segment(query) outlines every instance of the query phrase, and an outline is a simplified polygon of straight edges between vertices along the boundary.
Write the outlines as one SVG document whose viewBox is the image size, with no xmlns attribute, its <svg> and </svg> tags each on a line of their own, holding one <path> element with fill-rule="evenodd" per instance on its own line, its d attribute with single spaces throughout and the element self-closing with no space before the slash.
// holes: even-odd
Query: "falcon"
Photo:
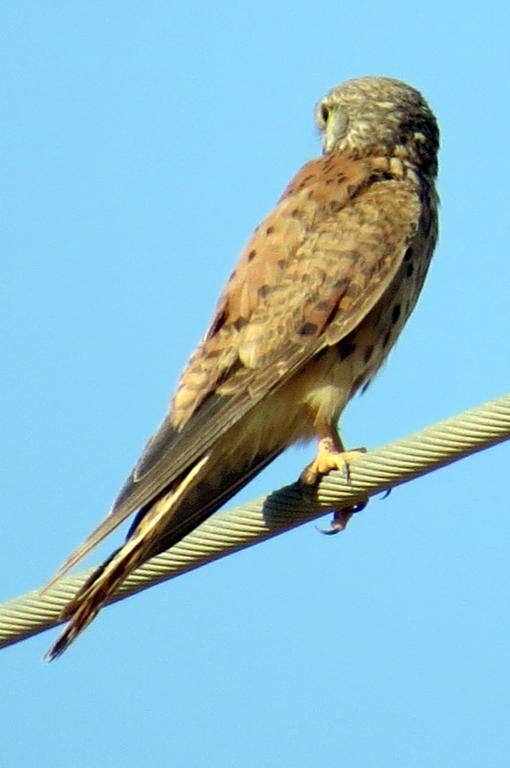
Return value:
<svg viewBox="0 0 510 768">
<path fill-rule="evenodd" d="M 147 560 L 174 545 L 192 531 L 292 443 L 318 438 L 317 456 L 301 475 L 302 483 L 315 484 L 327 471 L 347 466 L 352 454 L 344 450 L 336 425 L 347 402 L 373 378 L 396 341 L 420 294 L 436 242 L 438 197 L 435 189 L 439 132 L 434 116 L 420 92 L 399 80 L 382 77 L 362 77 L 333 88 L 316 106 L 316 120 L 322 136 L 323 154 L 304 165 L 287 187 L 276 206 L 252 235 L 220 297 L 208 331 L 185 367 L 166 415 L 119 494 L 107 517 L 68 559 L 50 583 L 56 581 L 129 516 L 136 513 L 124 544 L 97 568 L 65 608 L 62 616 L 69 623 L 47 655 L 50 660 L 61 654 L 94 617 L 128 574 Z M 353 511 L 346 510 L 335 519 L 338 528 L 344 527 Z"/>
</svg>

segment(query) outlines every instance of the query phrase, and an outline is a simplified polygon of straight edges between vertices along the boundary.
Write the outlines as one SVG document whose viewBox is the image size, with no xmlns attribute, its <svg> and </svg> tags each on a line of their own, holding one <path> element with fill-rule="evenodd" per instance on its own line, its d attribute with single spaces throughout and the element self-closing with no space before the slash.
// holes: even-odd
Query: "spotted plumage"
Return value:
<svg viewBox="0 0 510 768">
<path fill-rule="evenodd" d="M 335 426 L 347 401 L 373 378 L 396 340 L 416 302 L 430 262 L 437 235 L 437 200 L 434 183 L 437 170 L 438 128 L 430 110 L 418 91 L 394 79 L 371 77 L 350 81 L 332 90 L 317 106 L 316 116 L 323 138 L 324 155 L 307 163 L 292 180 L 275 208 L 254 232 L 220 298 L 208 332 L 186 366 L 163 423 L 149 443 L 106 519 L 68 560 L 55 577 L 60 577 L 128 516 L 137 512 L 125 544 L 100 566 L 64 611 L 69 624 L 49 654 L 50 659 L 61 653 L 94 617 L 128 573 L 190 532 L 291 443 L 316 437 L 320 440 L 317 457 L 303 473 L 303 482 L 315 482 L 319 475 L 346 460 Z"/>
</svg>

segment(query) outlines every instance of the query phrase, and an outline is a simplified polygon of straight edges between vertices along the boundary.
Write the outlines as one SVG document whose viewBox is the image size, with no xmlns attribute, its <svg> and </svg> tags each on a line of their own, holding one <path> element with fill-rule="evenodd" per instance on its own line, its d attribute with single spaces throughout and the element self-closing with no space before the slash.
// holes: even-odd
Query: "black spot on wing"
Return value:
<svg viewBox="0 0 510 768">
<path fill-rule="evenodd" d="M 264 298 L 268 296 L 273 290 L 273 287 L 267 284 L 265 284 L 260 287 L 259 287 L 257 291 L 258 295 L 260 298 Z"/>
<path fill-rule="evenodd" d="M 393 307 L 392 311 L 391 320 L 392 324 L 396 324 L 398 321 L 400 317 L 401 312 L 401 308 L 400 304 L 397 304 Z"/>
<path fill-rule="evenodd" d="M 317 333 L 318 328 L 316 324 L 310 322 L 306 322 L 297 330 L 298 334 L 304 336 L 308 336 L 313 335 Z"/>
<path fill-rule="evenodd" d="M 337 347 L 339 353 L 340 359 L 342 361 L 346 359 L 355 351 L 356 347 L 355 343 L 354 343 L 347 338 L 340 341 Z"/>
</svg>

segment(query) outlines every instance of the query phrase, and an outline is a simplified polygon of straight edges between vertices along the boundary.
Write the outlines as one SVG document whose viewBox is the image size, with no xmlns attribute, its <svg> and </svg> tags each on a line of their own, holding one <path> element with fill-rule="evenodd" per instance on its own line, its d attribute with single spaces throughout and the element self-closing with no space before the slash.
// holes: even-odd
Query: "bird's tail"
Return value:
<svg viewBox="0 0 510 768">
<path fill-rule="evenodd" d="M 209 454 L 202 458 L 176 487 L 152 505 L 132 532 L 127 541 L 100 566 L 94 571 L 72 600 L 65 607 L 61 617 L 69 620 L 66 628 L 45 656 L 46 660 L 51 661 L 63 653 L 76 638 L 93 620 L 110 597 L 129 574 L 146 560 L 161 527 L 162 520 L 167 518 L 182 500 L 209 459 Z"/>
</svg>

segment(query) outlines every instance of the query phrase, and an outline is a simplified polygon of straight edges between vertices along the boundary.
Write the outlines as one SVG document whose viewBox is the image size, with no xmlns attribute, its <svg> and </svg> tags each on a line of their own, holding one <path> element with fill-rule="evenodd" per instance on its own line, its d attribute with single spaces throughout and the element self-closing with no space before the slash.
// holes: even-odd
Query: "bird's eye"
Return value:
<svg viewBox="0 0 510 768">
<path fill-rule="evenodd" d="M 330 109 L 326 104 L 322 104 L 320 108 L 320 116 L 322 121 L 324 125 L 326 125 L 330 116 Z"/>
</svg>

